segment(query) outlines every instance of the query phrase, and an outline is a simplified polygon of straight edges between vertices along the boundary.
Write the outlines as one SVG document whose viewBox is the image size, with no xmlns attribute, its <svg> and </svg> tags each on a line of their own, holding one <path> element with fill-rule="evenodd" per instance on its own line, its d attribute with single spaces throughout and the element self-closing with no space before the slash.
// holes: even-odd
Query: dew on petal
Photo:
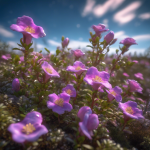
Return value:
<svg viewBox="0 0 150 150">
<path fill-rule="evenodd" d="M 23 127 L 22 132 L 26 133 L 27 135 L 31 133 L 36 130 L 34 126 L 32 125 L 34 124 L 28 123 L 30 124 L 25 124 L 27 125 Z"/>
</svg>

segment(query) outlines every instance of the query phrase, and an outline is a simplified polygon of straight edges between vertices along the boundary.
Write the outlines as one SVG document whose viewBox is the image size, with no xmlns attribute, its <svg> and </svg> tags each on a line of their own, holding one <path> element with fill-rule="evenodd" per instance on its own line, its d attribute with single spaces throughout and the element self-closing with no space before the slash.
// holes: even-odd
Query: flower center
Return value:
<svg viewBox="0 0 150 150">
<path fill-rule="evenodd" d="M 48 68 L 45 68 L 46 71 L 51 74 L 53 73 L 52 69 Z"/>
<path fill-rule="evenodd" d="M 93 78 L 93 81 L 100 82 L 102 82 L 102 78 L 98 76 L 95 76 L 95 78 Z"/>
<path fill-rule="evenodd" d="M 60 98 L 56 100 L 55 103 L 57 105 L 61 107 L 63 107 L 64 101 L 62 98 Z"/>
<path fill-rule="evenodd" d="M 126 112 L 130 113 L 128 114 L 133 114 L 134 112 L 131 107 L 127 107 L 126 110 Z"/>
<path fill-rule="evenodd" d="M 34 124 L 28 123 L 30 124 L 25 124 L 27 125 L 23 127 L 22 132 L 26 133 L 27 135 L 31 133 L 36 130 L 34 126 L 32 125 Z"/>
<path fill-rule="evenodd" d="M 66 92 L 67 94 L 72 95 L 72 91 L 69 89 L 67 89 Z"/>
<path fill-rule="evenodd" d="M 26 32 L 32 33 L 35 33 L 35 30 L 31 27 L 29 26 L 24 29 Z"/>
<path fill-rule="evenodd" d="M 116 96 L 117 95 L 115 91 L 111 91 L 110 94 L 113 94 L 111 95 Z"/>
<path fill-rule="evenodd" d="M 75 70 L 79 70 L 83 69 L 79 66 L 75 68 Z"/>
</svg>

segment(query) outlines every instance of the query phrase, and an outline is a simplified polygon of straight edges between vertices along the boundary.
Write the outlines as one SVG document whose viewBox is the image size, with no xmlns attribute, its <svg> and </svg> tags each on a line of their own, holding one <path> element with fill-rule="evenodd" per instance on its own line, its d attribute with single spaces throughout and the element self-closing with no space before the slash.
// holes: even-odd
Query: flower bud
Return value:
<svg viewBox="0 0 150 150">
<path fill-rule="evenodd" d="M 115 32 L 111 31 L 106 35 L 105 35 L 104 39 L 108 45 L 113 39 L 114 37 L 114 33 Z"/>
<path fill-rule="evenodd" d="M 65 38 L 67 39 L 63 40 L 62 45 L 63 48 L 68 46 L 69 42 L 69 38 Z"/>
<path fill-rule="evenodd" d="M 15 78 L 12 83 L 12 87 L 15 92 L 18 92 L 20 89 L 20 83 L 18 78 Z"/>
</svg>

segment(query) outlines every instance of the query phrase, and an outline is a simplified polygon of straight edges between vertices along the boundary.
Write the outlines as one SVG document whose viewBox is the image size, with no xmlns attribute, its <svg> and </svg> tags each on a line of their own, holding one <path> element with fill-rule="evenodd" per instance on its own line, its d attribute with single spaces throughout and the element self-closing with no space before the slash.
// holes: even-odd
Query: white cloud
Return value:
<svg viewBox="0 0 150 150">
<path fill-rule="evenodd" d="M 81 41 L 84 39 L 81 37 L 78 39 Z"/>
<path fill-rule="evenodd" d="M 105 25 L 108 29 L 108 19 L 104 19 L 102 22 L 104 25 L 105 23 Z"/>
<path fill-rule="evenodd" d="M 94 5 L 95 5 L 95 0 L 87 0 L 86 4 L 81 15 L 84 17 L 85 16 L 90 13 L 91 13 L 92 10 Z"/>
<path fill-rule="evenodd" d="M 117 37 L 119 42 L 120 39 L 121 40 L 122 40 L 127 37 L 128 37 L 125 33 L 124 31 L 119 31 L 114 33 L 116 39 Z"/>
<path fill-rule="evenodd" d="M 80 24 L 77 24 L 77 28 L 81 27 L 80 26 Z"/>
<path fill-rule="evenodd" d="M 103 4 L 99 4 L 94 7 L 95 3 L 95 0 L 87 0 L 86 4 L 81 15 L 84 17 L 89 14 L 92 13 L 97 17 L 101 17 L 102 16 L 109 11 L 115 10 L 115 9 L 121 5 L 124 1 L 125 0 L 109 0 L 107 1 Z"/>
<path fill-rule="evenodd" d="M 0 27 L 0 35 L 1 35 L 5 37 L 14 37 L 14 34 L 11 32 L 5 29 L 1 26 Z"/>
<path fill-rule="evenodd" d="M 150 13 L 144 13 L 138 16 L 139 18 L 144 20 L 145 19 L 150 19 Z"/>
<path fill-rule="evenodd" d="M 129 48 L 129 51 L 126 52 L 125 55 L 130 53 L 133 54 L 136 52 L 137 54 L 144 53 L 145 52 L 145 48 L 135 48 L 137 49 L 133 48 Z M 115 54 L 116 53 L 116 49 L 118 49 L 118 47 L 112 47 L 114 48 L 110 47 L 110 50 L 108 54 L 110 55 L 111 54 Z M 122 51 L 118 52 L 121 53 L 121 52 Z"/>
<path fill-rule="evenodd" d="M 61 43 L 57 42 L 53 40 L 48 40 L 48 43 L 53 46 L 61 46 Z"/>
<path fill-rule="evenodd" d="M 19 48 L 19 45 L 18 47 L 17 42 L 11 41 L 6 42 L 8 43 L 10 47 L 15 48 Z"/>
<path fill-rule="evenodd" d="M 80 47 L 81 49 L 84 48 L 88 49 L 89 48 L 85 46 L 90 45 L 90 42 L 82 42 L 84 41 L 80 42 L 82 41 L 70 40 L 70 42 L 68 46 L 69 47 L 73 49 L 76 49 Z M 91 48 L 90 47 L 90 49 L 91 49 Z"/>
<path fill-rule="evenodd" d="M 120 25 L 125 24 L 129 22 L 135 18 L 136 17 L 135 12 L 135 10 L 139 8 L 141 6 L 141 2 L 139 1 L 135 2 L 134 2 L 129 5 L 122 10 L 116 13 L 113 18 L 114 20 L 115 21 L 119 23 Z"/>
<path fill-rule="evenodd" d="M 108 0 L 110 1 L 106 1 L 103 5 L 100 4 L 94 7 L 93 12 L 93 13 L 96 17 L 100 17 L 104 15 L 106 12 L 114 10 L 125 1 L 123 0 Z"/>
<path fill-rule="evenodd" d="M 80 47 L 82 50 L 82 48 L 86 48 L 87 45 L 90 45 L 90 42 L 86 42 L 74 40 L 70 40 L 68 47 L 74 49 L 76 49 Z M 57 46 L 55 47 L 60 46 L 61 48 L 61 43 L 57 42 L 53 40 L 48 40 L 48 43 L 52 45 L 53 46 Z M 80 40 L 81 40 L 81 39 L 80 38 Z M 88 49 L 88 48 L 87 47 L 87 49 Z"/>
<path fill-rule="evenodd" d="M 36 45 L 39 50 L 40 48 L 40 50 L 45 48 L 45 45 L 39 44 Z"/>
<path fill-rule="evenodd" d="M 141 40 L 139 41 L 144 40 L 150 40 L 150 34 L 146 34 L 142 35 L 139 35 L 131 37 L 136 40 Z"/>
</svg>

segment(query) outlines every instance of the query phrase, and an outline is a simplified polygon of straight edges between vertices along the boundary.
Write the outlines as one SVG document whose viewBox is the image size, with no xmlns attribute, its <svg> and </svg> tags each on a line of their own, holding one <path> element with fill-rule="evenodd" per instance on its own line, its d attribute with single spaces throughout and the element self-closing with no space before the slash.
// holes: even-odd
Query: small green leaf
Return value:
<svg viewBox="0 0 150 150">
<path fill-rule="evenodd" d="M 14 48 L 11 50 L 21 50 L 18 48 Z"/>
<path fill-rule="evenodd" d="M 89 45 L 85 46 L 88 47 L 94 48 L 92 47 L 94 46 Z"/>
<path fill-rule="evenodd" d="M 50 52 L 47 48 L 44 48 L 49 54 Z"/>
<path fill-rule="evenodd" d="M 61 52 L 58 48 L 56 51 L 56 55 L 59 55 L 60 51 Z"/>
</svg>

